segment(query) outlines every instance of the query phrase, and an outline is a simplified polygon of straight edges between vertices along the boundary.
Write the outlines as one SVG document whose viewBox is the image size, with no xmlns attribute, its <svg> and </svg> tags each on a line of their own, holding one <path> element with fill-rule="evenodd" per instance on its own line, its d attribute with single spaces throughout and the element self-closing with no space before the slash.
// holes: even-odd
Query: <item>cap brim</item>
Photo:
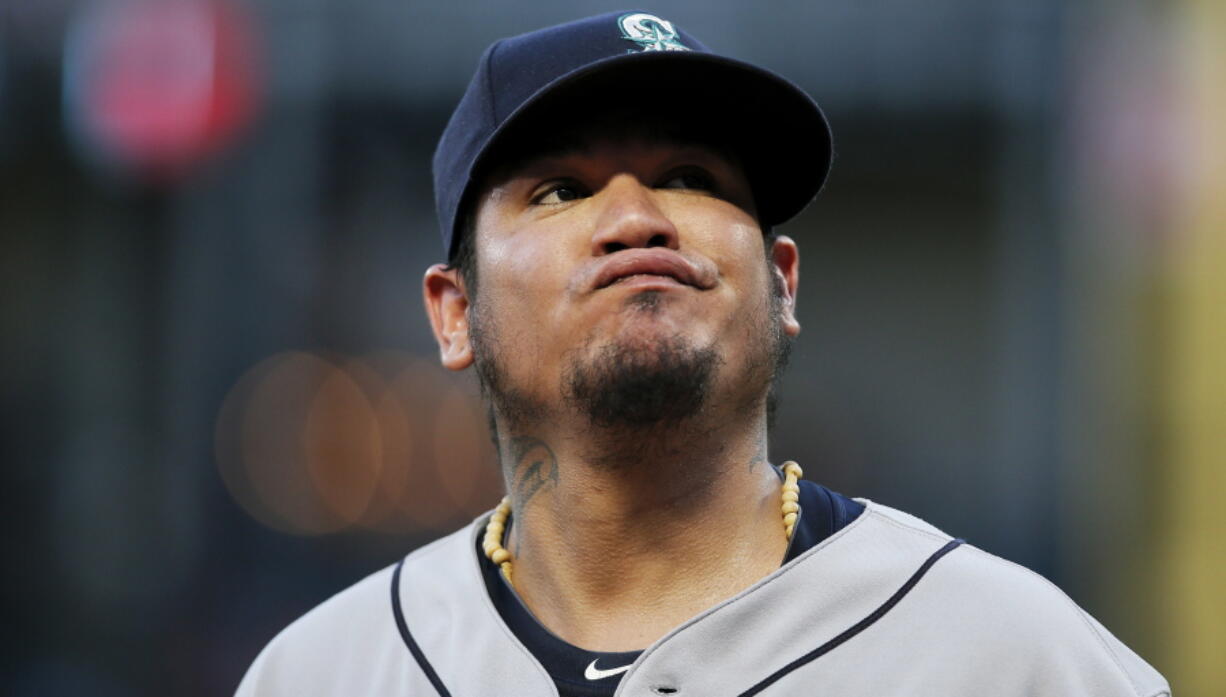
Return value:
<svg viewBox="0 0 1226 697">
<path fill-rule="evenodd" d="M 737 60 L 703 52 L 673 51 L 665 52 L 639 52 L 603 59 L 567 74 L 545 85 L 509 115 L 489 137 L 472 171 L 482 170 L 488 162 L 490 155 L 516 133 L 553 113 L 640 105 L 645 111 L 698 121 L 706 134 L 715 134 L 721 147 L 732 149 L 740 159 L 754 193 L 760 221 L 765 227 L 781 224 L 801 212 L 816 195 L 827 177 L 831 161 L 831 133 L 824 115 L 811 97 L 793 83 L 771 72 Z"/>
</svg>

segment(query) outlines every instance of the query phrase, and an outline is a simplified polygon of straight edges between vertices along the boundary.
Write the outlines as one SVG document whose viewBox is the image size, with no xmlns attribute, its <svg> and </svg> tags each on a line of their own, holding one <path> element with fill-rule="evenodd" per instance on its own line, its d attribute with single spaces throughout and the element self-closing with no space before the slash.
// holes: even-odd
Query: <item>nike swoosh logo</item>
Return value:
<svg viewBox="0 0 1226 697">
<path fill-rule="evenodd" d="M 593 660 L 585 669 L 584 676 L 587 680 L 592 681 L 599 680 L 621 674 L 629 670 L 632 664 L 610 669 L 603 670 L 596 668 L 596 660 Z"/>
</svg>

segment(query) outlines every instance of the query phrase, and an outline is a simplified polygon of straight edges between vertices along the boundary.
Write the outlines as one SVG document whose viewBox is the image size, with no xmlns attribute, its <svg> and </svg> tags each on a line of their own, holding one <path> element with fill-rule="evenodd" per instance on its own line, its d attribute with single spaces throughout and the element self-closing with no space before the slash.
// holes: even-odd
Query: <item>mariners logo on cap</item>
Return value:
<svg viewBox="0 0 1226 697">
<path fill-rule="evenodd" d="M 671 22 L 646 13 L 632 13 L 621 16 L 618 21 L 624 38 L 639 45 L 641 51 L 687 51 L 691 49 L 681 43 L 677 31 Z"/>
</svg>

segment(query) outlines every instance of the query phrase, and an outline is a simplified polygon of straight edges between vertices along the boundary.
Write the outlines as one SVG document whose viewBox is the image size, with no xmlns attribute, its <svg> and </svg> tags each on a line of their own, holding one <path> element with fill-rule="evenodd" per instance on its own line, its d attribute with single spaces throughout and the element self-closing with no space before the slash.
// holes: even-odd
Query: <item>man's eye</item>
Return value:
<svg viewBox="0 0 1226 697">
<path fill-rule="evenodd" d="M 581 187 L 573 183 L 559 182 L 543 187 L 541 191 L 534 196 L 533 203 L 540 205 L 555 205 L 583 198 L 586 194 Z"/>
<path fill-rule="evenodd" d="M 714 191 L 715 187 L 712 178 L 704 172 L 696 171 L 687 171 L 672 175 L 662 182 L 657 188 L 672 189 L 691 189 L 705 191 Z"/>
</svg>

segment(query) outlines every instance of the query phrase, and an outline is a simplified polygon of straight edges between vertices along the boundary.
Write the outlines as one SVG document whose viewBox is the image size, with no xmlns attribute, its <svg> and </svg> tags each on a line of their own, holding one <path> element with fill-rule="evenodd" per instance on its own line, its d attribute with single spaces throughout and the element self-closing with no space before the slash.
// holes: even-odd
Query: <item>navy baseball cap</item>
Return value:
<svg viewBox="0 0 1226 697">
<path fill-rule="evenodd" d="M 817 103 L 802 89 L 771 71 L 714 52 L 674 23 L 643 11 L 606 13 L 501 40 L 487 48 L 469 85 L 440 138 L 433 161 L 436 206 L 446 256 L 451 259 L 462 231 L 464 209 L 470 204 L 483 172 L 497 163 L 497 151 L 531 127 L 562 123 L 607 109 L 638 105 L 644 113 L 677 118 L 682 129 L 688 122 L 737 155 L 753 191 L 763 230 L 794 217 L 818 194 L 830 168 L 832 143 L 829 126 Z"/>
</svg>

